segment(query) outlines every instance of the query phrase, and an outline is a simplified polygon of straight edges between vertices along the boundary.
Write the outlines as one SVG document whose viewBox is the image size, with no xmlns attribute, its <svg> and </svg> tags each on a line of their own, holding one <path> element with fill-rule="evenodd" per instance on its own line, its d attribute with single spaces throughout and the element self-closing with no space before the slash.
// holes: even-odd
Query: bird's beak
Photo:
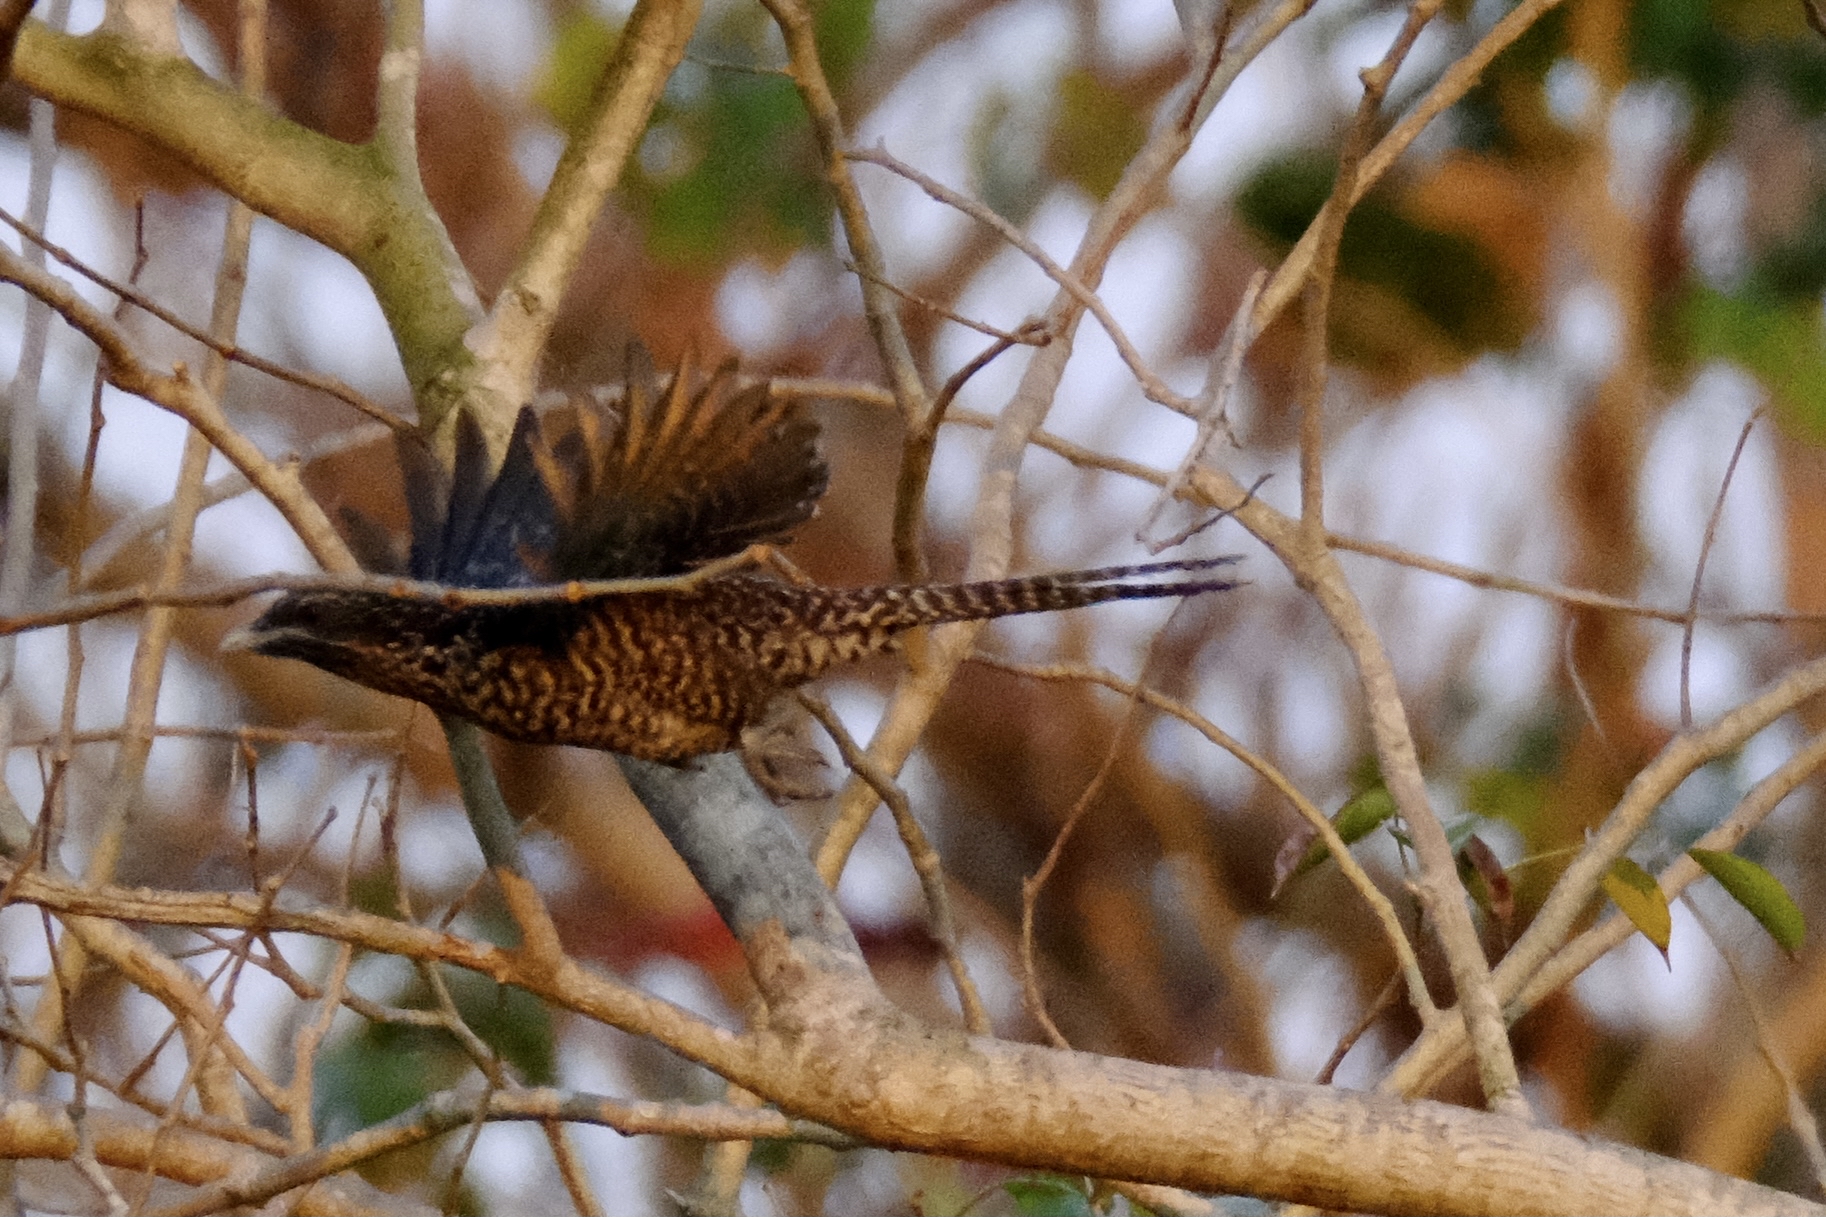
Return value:
<svg viewBox="0 0 1826 1217">
<path fill-rule="evenodd" d="M 257 629 L 252 625 L 236 629 L 224 636 L 218 648 L 223 653 L 251 652 L 258 653 L 263 642 L 270 637 L 269 632 Z"/>
<path fill-rule="evenodd" d="M 303 631 L 293 627 L 265 625 L 267 617 L 263 615 L 247 625 L 233 630 L 223 637 L 218 649 L 223 653 L 249 653 L 272 655 L 280 648 L 303 635 Z"/>
</svg>

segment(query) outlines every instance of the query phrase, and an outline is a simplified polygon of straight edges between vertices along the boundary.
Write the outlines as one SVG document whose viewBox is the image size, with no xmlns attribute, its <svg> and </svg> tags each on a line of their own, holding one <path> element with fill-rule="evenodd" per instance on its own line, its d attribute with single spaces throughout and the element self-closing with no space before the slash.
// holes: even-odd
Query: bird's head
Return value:
<svg viewBox="0 0 1826 1217">
<path fill-rule="evenodd" d="M 427 623 L 418 618 L 436 614 L 436 607 L 419 600 L 359 589 L 326 589 L 289 592 L 269 607 L 254 622 L 223 639 L 224 651 L 246 651 L 270 657 L 298 659 L 333 673 L 368 683 L 362 675 L 408 646 L 415 646 Z"/>
</svg>

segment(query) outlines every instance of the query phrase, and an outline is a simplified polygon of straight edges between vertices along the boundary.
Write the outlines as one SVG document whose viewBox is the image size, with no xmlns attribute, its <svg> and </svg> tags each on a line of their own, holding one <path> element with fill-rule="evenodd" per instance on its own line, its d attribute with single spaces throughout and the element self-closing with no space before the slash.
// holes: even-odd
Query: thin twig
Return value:
<svg viewBox="0 0 1826 1217">
<path fill-rule="evenodd" d="M 394 431 L 410 428 L 410 423 L 336 377 L 296 370 L 266 359 L 191 324 L 134 286 L 131 278 L 124 283 L 112 279 L 83 262 L 65 249 L 47 240 L 40 229 L 0 208 L 0 222 L 13 228 L 56 261 L 223 358 L 273 378 L 322 393 L 348 405 Z"/>
<path fill-rule="evenodd" d="M 1166 540 L 1152 541 L 1148 536 L 1170 504 L 1182 495 L 1192 468 L 1206 458 L 1219 435 L 1234 443 L 1228 423 L 1228 407 L 1241 376 L 1243 360 L 1256 335 L 1250 330 L 1250 317 L 1267 275 L 1260 269 L 1251 276 L 1218 349 L 1213 354 L 1205 382 L 1195 402 L 1197 431 L 1178 468 L 1163 486 L 1135 534 L 1136 540 L 1146 545 L 1150 553 L 1157 555 L 1191 537 L 1192 527 Z"/>
<path fill-rule="evenodd" d="M 1791 1066 L 1777 1044 L 1755 984 L 1745 975 L 1733 951 L 1711 920 L 1688 891 L 1680 897 L 1709 940 L 1730 974 L 1738 1007 L 1749 1016 L 1752 1038 L 1756 1048 L 1774 1074 L 1782 1092 L 1790 1130 L 1800 1144 L 1813 1174 L 1816 1189 L 1826 1193 L 1826 1146 L 1822 1142 L 1819 1125 L 1811 1110 L 1808 1099 Z"/>
<path fill-rule="evenodd" d="M 1029 665 L 975 652 L 970 661 L 1033 679 L 1081 681 L 1101 685 L 1125 696 L 1138 697 L 1144 703 L 1182 721 L 1247 766 L 1285 798 L 1324 841 L 1345 878 L 1370 907 L 1400 965 L 1414 1007 L 1423 1024 L 1428 1026 L 1440 1016 L 1426 987 L 1418 958 L 1393 906 L 1356 859 L 1326 815 L 1276 767 L 1184 703 L 1098 667 L 1072 664 Z"/>
<path fill-rule="evenodd" d="M 907 429 L 917 428 L 930 413 L 929 393 L 915 363 L 909 343 L 894 306 L 893 294 L 883 285 L 890 281 L 883 252 L 844 152 L 849 140 L 819 52 L 816 25 L 810 8 L 801 0 L 762 0 L 785 40 L 791 76 L 819 144 L 820 157 L 851 256 L 858 267 L 865 317 L 887 375 L 897 407 Z"/>
<path fill-rule="evenodd" d="M 1189 417 L 1197 417 L 1196 403 L 1173 389 L 1150 368 L 1126 332 L 1095 291 L 1085 281 L 1050 257 L 1040 246 L 1019 229 L 984 204 L 946 186 L 878 146 L 870 149 L 852 149 L 843 154 L 847 160 L 877 165 L 916 184 L 932 198 L 985 225 L 1036 264 L 1049 277 L 1097 319 L 1149 400 Z"/>
<path fill-rule="evenodd" d="M 1681 723 L 1683 730 L 1690 730 L 1693 724 L 1690 693 L 1690 671 L 1698 604 L 1706 565 L 1714 542 L 1728 492 L 1739 462 L 1755 425 L 1767 407 L 1759 406 L 1744 422 L 1726 467 L 1706 525 L 1696 565 L 1683 626 L 1679 683 Z"/>
<path fill-rule="evenodd" d="M 925 311 L 994 339 L 1006 341 L 1009 345 L 1043 345 L 1050 340 L 1050 335 L 1030 322 L 1010 331 L 963 315 L 931 299 L 884 279 L 880 285 L 888 291 Z M 871 278 L 870 273 L 851 260 L 845 259 L 841 261 L 845 269 L 861 278 Z"/>
<path fill-rule="evenodd" d="M 278 467 L 229 421 L 216 398 L 197 385 L 183 364 L 167 374 L 154 371 L 121 327 L 74 292 L 66 283 L 36 269 L 0 246 L 0 282 L 13 283 L 45 303 L 101 349 L 112 384 L 184 419 L 207 437 L 211 444 L 252 482 L 289 523 L 313 556 L 327 570 L 340 572 L 356 570 L 358 565 L 318 504 L 303 487 L 296 470 Z"/>
<path fill-rule="evenodd" d="M 1017 334 L 998 338 L 949 377 L 922 423 L 909 430 L 904 443 L 893 513 L 892 541 L 898 579 L 912 585 L 925 581 L 926 571 L 919 530 L 925 507 L 925 494 L 939 433 L 951 405 L 970 379 L 1021 340 Z M 1022 329 L 1046 332 L 1043 324 L 1030 323 Z"/>
<path fill-rule="evenodd" d="M 742 1109 L 723 1104 L 694 1105 L 622 1100 L 588 1093 L 538 1089 L 477 1095 L 455 1091 L 439 1092 L 394 1118 L 362 1130 L 320 1150 L 279 1161 L 250 1179 L 215 1184 L 187 1196 L 181 1204 L 155 1211 L 155 1217 L 187 1217 L 259 1205 L 274 1196 L 353 1167 L 388 1152 L 414 1145 L 464 1126 L 492 1121 L 565 1121 L 611 1128 L 625 1136 L 660 1135 L 714 1140 L 759 1139 L 798 1141 L 844 1149 L 855 1147 L 853 1139 L 810 1121 L 793 1119 L 770 1109 Z"/>
<path fill-rule="evenodd" d="M 628 17 L 583 115 L 575 127 L 540 201 L 524 245 L 483 324 L 467 340 L 481 367 L 479 399 L 490 403 L 482 428 L 503 447 L 520 404 L 532 398 L 536 373 L 568 285 L 580 263 L 593 223 L 644 133 L 668 77 L 681 58 L 697 21 L 698 3 L 640 0 Z M 401 126 L 412 125 L 407 113 Z"/>
<path fill-rule="evenodd" d="M 914 815 L 904 789 L 869 757 L 825 701 L 801 690 L 798 699 L 830 736 L 848 767 L 871 785 L 890 809 L 926 899 L 933 938 L 937 942 L 953 981 L 968 1031 L 982 1035 L 993 1035 L 993 1025 L 963 958 L 956 921 L 940 857 Z M 826 883 L 834 887 L 838 876 L 824 875 Z"/>
</svg>

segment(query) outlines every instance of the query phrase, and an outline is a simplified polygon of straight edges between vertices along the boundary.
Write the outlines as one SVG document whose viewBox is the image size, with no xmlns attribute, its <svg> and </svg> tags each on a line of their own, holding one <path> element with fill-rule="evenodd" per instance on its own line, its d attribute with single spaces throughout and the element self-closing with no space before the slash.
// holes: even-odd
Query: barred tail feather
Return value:
<svg viewBox="0 0 1826 1217">
<path fill-rule="evenodd" d="M 876 592 L 881 610 L 865 623 L 872 628 L 891 632 L 920 626 L 1071 609 L 1115 600 L 1181 597 L 1234 589 L 1240 580 L 1224 577 L 1134 581 L 1137 577 L 1165 574 L 1196 574 L 1236 563 L 1240 556 L 1230 555 L 1218 558 L 1122 566 L 982 582 L 886 589 Z"/>
</svg>

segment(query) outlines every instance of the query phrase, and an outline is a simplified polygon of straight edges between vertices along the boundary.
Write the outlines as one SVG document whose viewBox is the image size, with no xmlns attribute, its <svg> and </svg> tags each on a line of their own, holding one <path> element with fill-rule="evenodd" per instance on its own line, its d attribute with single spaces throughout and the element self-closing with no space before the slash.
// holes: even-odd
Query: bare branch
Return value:
<svg viewBox="0 0 1826 1217">
<path fill-rule="evenodd" d="M 666 81 L 682 57 L 698 18 L 699 0 L 639 0 L 622 29 L 618 43 L 544 193 L 522 252 L 486 319 L 470 341 L 482 364 L 481 385 L 506 408 L 479 420 L 498 447 L 504 448 L 517 409 L 533 396 L 534 378 L 566 287 L 575 272 L 595 218 L 638 145 Z"/>
</svg>

